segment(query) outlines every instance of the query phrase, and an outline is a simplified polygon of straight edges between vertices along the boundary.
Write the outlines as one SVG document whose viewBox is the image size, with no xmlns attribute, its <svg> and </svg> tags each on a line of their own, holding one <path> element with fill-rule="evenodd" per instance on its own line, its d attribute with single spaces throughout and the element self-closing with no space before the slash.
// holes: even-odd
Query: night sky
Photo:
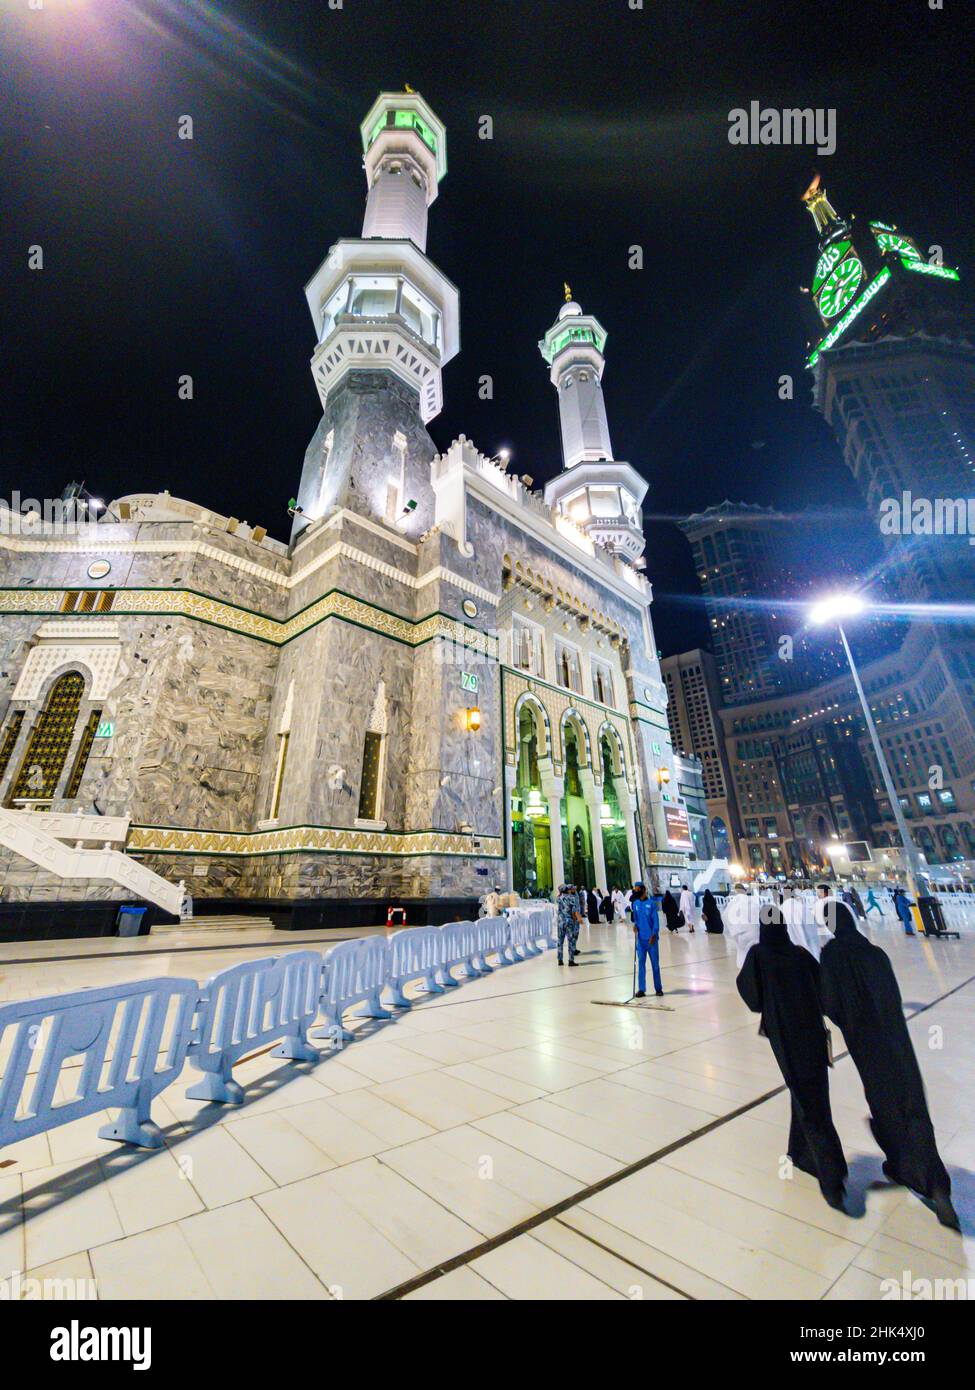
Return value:
<svg viewBox="0 0 975 1390">
<path fill-rule="evenodd" d="M 615 452 L 649 478 L 647 571 L 654 584 L 657 639 L 664 654 L 692 646 L 706 635 L 687 543 L 668 521 L 729 497 L 795 513 L 832 507 L 854 518 L 842 533 L 845 556 L 866 571 L 879 546 L 832 436 L 811 409 L 799 284 L 809 283 L 816 250 L 813 225 L 798 198 L 817 168 L 836 209 L 895 222 L 971 274 L 974 205 L 969 86 L 972 44 L 961 0 L 932 11 L 927 0 L 760 0 L 657 3 L 633 13 L 625 0 L 471 0 L 454 6 L 422 0 L 267 0 L 213 5 L 195 0 L 42 0 L 2 0 L 3 387 L 0 495 L 55 496 L 73 478 L 103 497 L 164 488 L 287 537 L 303 452 L 321 413 L 308 365 L 315 337 L 302 289 L 335 238 L 360 235 L 365 192 L 357 127 L 378 92 L 411 83 L 447 123 L 449 171 L 430 215 L 428 254 L 461 289 L 461 353 L 445 370 L 445 410 L 428 428 L 441 448 L 463 431 L 488 454 L 507 444 L 517 470 L 541 483 L 561 468 L 556 399 L 536 344 L 559 310 L 563 281 L 608 330 L 605 394 Z M 835 107 L 838 150 L 731 146 L 727 113 L 754 100 L 771 107 Z M 830 526 L 811 527 L 810 565 L 828 567 Z M 778 400 L 780 374 L 796 378 L 795 401 Z M 177 379 L 193 376 L 195 400 L 178 400 Z M 44 270 L 28 270 L 28 246 L 43 246 Z M 494 401 L 478 399 L 478 377 L 494 377 Z M 194 140 L 177 139 L 178 118 L 193 116 Z M 644 247 L 645 269 L 627 268 L 631 245 Z M 494 140 L 477 139 L 480 116 L 493 117 Z"/>
</svg>

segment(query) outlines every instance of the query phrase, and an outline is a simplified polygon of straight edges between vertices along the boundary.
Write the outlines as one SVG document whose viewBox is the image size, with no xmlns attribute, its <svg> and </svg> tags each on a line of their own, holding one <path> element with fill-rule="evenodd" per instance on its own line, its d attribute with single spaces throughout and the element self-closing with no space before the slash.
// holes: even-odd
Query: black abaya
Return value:
<svg viewBox="0 0 975 1390">
<path fill-rule="evenodd" d="M 668 930 L 673 932 L 679 930 L 679 908 L 677 902 L 668 889 L 663 895 L 662 904 L 662 908 Z"/>
<path fill-rule="evenodd" d="M 885 952 L 861 935 L 851 911 L 840 903 L 836 911 L 836 934 L 823 948 L 820 965 L 823 1003 L 826 1013 L 841 1029 L 853 1062 L 861 1077 L 870 1114 L 873 1133 L 886 1158 L 885 1173 L 935 1203 L 940 1219 L 951 1226 L 958 1223 L 950 1202 L 950 1178 L 938 1152 L 921 1075 L 903 1012 L 902 1001 L 894 971 Z"/>
<path fill-rule="evenodd" d="M 720 934 L 724 932 L 724 926 L 716 898 L 708 888 L 703 894 L 702 913 L 707 933 Z"/>
<path fill-rule="evenodd" d="M 594 889 L 589 889 L 587 895 L 587 914 L 589 923 L 599 925 L 599 901 Z"/>
<path fill-rule="evenodd" d="M 819 992 L 819 966 L 811 954 L 791 942 L 779 909 L 768 905 L 762 909 L 759 943 L 749 949 L 736 983 L 747 1008 L 761 1015 L 762 1027 L 791 1094 L 792 1110 L 788 1154 L 795 1166 L 817 1178 L 824 1196 L 831 1205 L 841 1205 L 847 1166 L 831 1115 L 828 1080 L 828 1045 Z"/>
</svg>

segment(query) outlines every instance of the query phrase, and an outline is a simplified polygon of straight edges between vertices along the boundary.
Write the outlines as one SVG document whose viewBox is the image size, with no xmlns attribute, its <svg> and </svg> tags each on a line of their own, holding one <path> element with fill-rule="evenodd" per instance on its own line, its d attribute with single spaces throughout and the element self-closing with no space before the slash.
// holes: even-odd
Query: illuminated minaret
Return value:
<svg viewBox="0 0 975 1390">
<path fill-rule="evenodd" d="M 558 393 L 564 470 L 545 487 L 545 500 L 599 543 L 612 549 L 631 562 L 640 565 L 645 543 L 642 526 L 641 505 L 649 486 L 630 464 L 614 460 L 601 382 L 605 364 L 603 352 L 607 334 L 595 317 L 584 313 L 565 285 L 565 301 L 555 322 L 538 346 L 550 369 L 550 378 Z"/>
<path fill-rule="evenodd" d="M 455 287 L 426 256 L 427 215 L 446 170 L 446 137 L 444 124 L 420 95 L 408 88 L 405 92 L 380 94 L 360 127 L 368 193 L 361 237 L 337 241 L 305 289 L 318 339 L 310 364 L 325 414 L 304 460 L 293 536 L 341 505 L 368 512 L 410 535 L 420 534 L 432 524 L 433 502 L 427 462 L 437 451 L 422 427 L 442 410 L 442 367 L 459 349 L 459 296 Z"/>
</svg>

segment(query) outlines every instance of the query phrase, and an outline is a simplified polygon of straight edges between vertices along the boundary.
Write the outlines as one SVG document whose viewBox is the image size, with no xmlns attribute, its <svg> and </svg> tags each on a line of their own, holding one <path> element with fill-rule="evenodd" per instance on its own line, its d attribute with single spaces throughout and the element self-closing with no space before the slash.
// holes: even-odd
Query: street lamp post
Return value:
<svg viewBox="0 0 975 1390">
<path fill-rule="evenodd" d="M 843 617 L 854 617 L 865 609 L 864 601 L 857 596 L 840 594 L 823 600 L 815 605 L 810 612 L 810 621 L 817 626 L 835 621 L 849 666 L 883 782 L 903 846 L 909 892 L 916 902 L 922 875 L 921 863 L 917 848 L 909 831 L 885 756 L 842 622 Z"/>
</svg>

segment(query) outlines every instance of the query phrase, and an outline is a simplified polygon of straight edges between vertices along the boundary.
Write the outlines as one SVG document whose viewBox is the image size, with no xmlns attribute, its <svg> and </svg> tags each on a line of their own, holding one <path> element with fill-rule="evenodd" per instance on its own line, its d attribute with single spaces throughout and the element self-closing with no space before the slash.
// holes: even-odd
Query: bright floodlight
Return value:
<svg viewBox="0 0 975 1390">
<path fill-rule="evenodd" d="M 821 625 L 855 616 L 863 612 L 866 606 L 863 600 L 857 595 L 840 593 L 824 598 L 813 606 L 809 613 L 810 622 L 814 625 Z"/>
</svg>

